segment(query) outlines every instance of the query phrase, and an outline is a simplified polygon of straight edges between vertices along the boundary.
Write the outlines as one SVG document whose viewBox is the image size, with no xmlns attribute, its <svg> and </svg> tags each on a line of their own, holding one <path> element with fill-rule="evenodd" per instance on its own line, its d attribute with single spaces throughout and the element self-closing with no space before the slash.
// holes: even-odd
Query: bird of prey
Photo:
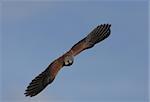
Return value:
<svg viewBox="0 0 150 102">
<path fill-rule="evenodd" d="M 74 58 L 77 55 L 84 50 L 91 48 L 96 44 L 100 42 L 109 36 L 111 32 L 111 29 L 110 31 L 111 24 L 103 24 L 99 25 L 95 28 L 84 38 L 74 45 L 71 49 L 61 56 L 52 62 L 43 72 L 33 79 L 25 91 L 24 95 L 32 97 L 38 94 L 48 85 L 52 83 L 59 71 L 64 66 L 69 66 L 73 64 Z"/>
</svg>

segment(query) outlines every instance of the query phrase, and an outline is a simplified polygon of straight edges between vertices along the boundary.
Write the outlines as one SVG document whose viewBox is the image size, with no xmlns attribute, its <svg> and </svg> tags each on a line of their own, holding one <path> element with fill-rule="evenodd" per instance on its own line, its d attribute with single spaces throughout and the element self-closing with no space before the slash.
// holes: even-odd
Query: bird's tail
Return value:
<svg viewBox="0 0 150 102">
<path fill-rule="evenodd" d="M 27 96 L 30 96 L 31 97 L 36 95 L 42 91 L 48 84 L 52 83 L 55 78 L 51 78 L 50 73 L 50 69 L 48 66 L 48 68 L 36 77 L 34 78 L 36 79 L 33 79 L 25 91 L 27 92 L 23 93 Z"/>
<path fill-rule="evenodd" d="M 110 29 L 111 25 L 109 24 L 103 24 L 98 26 L 86 37 L 86 41 L 89 45 L 90 44 L 91 47 L 95 45 L 97 43 L 98 43 L 106 38 L 110 35 L 111 30 Z"/>
</svg>

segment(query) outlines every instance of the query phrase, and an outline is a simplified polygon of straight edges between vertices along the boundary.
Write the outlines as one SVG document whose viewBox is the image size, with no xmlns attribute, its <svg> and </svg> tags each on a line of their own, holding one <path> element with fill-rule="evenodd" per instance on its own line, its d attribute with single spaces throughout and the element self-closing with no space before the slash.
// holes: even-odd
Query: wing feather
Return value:
<svg viewBox="0 0 150 102">
<path fill-rule="evenodd" d="M 73 46 L 70 50 L 71 53 L 72 51 L 72 55 L 75 56 L 84 50 L 92 47 L 96 44 L 108 37 L 110 34 L 110 29 L 111 25 L 109 24 L 103 24 L 96 27 L 96 28 L 91 31 L 88 35 Z"/>
<path fill-rule="evenodd" d="M 96 28 L 86 37 L 86 41 L 88 44 L 86 45 L 92 45 L 90 46 L 94 45 L 93 46 L 97 43 L 98 43 L 106 38 L 110 35 L 110 29 L 111 25 L 107 24 L 102 24 L 104 25 L 97 26 L 97 28 Z M 95 31 L 96 29 L 97 31 L 98 32 Z"/>
<path fill-rule="evenodd" d="M 44 89 L 45 89 L 46 86 L 52 83 L 55 78 L 55 77 L 60 69 L 63 67 L 62 58 L 62 57 L 52 62 L 43 72 L 33 79 L 27 88 L 25 93 L 23 93 L 27 96 L 33 97 L 34 96 L 38 94 Z"/>
</svg>

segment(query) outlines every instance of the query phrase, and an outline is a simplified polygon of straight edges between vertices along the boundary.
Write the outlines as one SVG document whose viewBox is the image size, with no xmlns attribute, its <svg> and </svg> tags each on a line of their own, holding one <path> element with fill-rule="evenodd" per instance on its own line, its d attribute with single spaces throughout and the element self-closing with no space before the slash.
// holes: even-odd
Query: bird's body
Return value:
<svg viewBox="0 0 150 102">
<path fill-rule="evenodd" d="M 25 94 L 27 96 L 31 96 L 31 97 L 36 95 L 42 91 L 48 84 L 52 83 L 58 73 L 61 68 L 63 68 L 63 66 L 69 66 L 73 64 L 74 58 L 77 55 L 84 50 L 91 48 L 97 43 L 98 43 L 106 38 L 110 35 L 110 29 L 111 25 L 109 24 L 102 24 L 104 25 L 100 25 L 96 27 L 93 31 L 84 38 L 77 43 L 68 51 L 60 57 L 55 60 L 40 74 L 36 77 L 32 81 L 27 88 Z"/>
</svg>

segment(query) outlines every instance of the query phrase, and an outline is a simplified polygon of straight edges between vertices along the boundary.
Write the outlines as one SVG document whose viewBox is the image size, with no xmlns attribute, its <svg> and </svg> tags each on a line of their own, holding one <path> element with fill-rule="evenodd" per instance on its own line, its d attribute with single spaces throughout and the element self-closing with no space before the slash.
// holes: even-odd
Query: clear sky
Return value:
<svg viewBox="0 0 150 102">
<path fill-rule="evenodd" d="M 34 2 L 3 2 L 2 5 L 2 57 L 1 93 L 1 101 L 4 102 L 147 102 L 148 100 L 148 5 L 147 1 L 127 1 L 89 1 L 49 1 L 37 2 L 34 0 Z M 75 58 L 74 64 L 70 67 L 64 67 L 58 74 L 54 82 L 38 95 L 32 98 L 26 97 L 24 96 L 24 92 L 31 80 L 45 69 L 50 63 L 72 47 L 77 42 L 87 35 L 92 29 L 98 25 L 104 23 L 108 23 L 112 24 L 110 37 L 92 48 L 83 52 Z"/>
</svg>

